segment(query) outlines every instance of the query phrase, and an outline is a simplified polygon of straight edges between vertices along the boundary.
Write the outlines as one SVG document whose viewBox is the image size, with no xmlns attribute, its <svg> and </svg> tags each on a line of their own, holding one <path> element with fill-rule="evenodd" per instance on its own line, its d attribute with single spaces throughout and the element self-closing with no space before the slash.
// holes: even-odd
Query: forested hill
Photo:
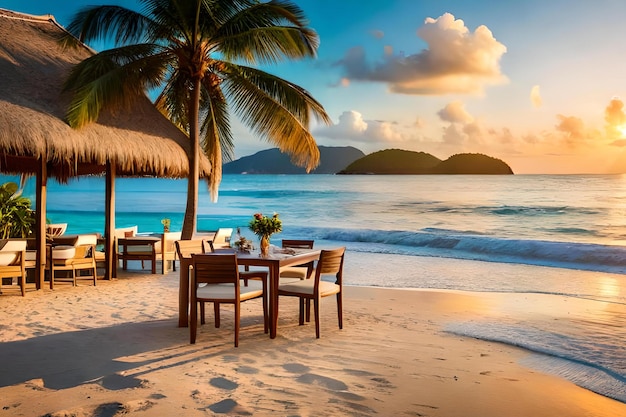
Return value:
<svg viewBox="0 0 626 417">
<path fill-rule="evenodd" d="M 512 168 L 502 160 L 478 153 L 472 153 L 456 154 L 443 161 L 428 153 L 409 151 L 397 149 L 389 149 L 370 154 L 353 162 L 344 169 L 337 173 L 342 174 L 405 174 L 409 175 L 424 174 L 478 174 L 509 175 L 513 174 Z"/>
<path fill-rule="evenodd" d="M 287 154 L 281 153 L 279 149 L 273 148 L 274 149 L 263 150 L 252 155 L 241 158 L 223 165 L 223 173 L 226 174 L 302 174 L 306 173 L 305 169 L 297 166 L 292 163 L 290 158 Z M 319 146 L 320 154 L 320 165 L 310 173 L 315 174 L 334 174 L 342 170 L 356 160 L 366 155 L 363 152 L 353 147 L 333 147 Z"/>
</svg>

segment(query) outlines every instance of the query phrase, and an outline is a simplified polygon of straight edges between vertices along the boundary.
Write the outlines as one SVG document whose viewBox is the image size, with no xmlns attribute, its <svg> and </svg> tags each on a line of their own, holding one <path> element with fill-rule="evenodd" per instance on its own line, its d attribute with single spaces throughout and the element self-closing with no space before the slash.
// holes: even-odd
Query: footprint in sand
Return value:
<svg viewBox="0 0 626 417">
<path fill-rule="evenodd" d="M 221 377 L 215 377 L 217 378 L 212 378 L 209 383 L 213 386 L 219 388 L 226 390 L 232 390 L 236 389 L 239 385 L 236 383 L 225 378 Z"/>
<path fill-rule="evenodd" d="M 314 384 L 319 385 L 331 390 L 338 391 L 343 391 L 348 389 L 348 386 L 343 382 L 339 380 L 315 374 L 308 373 L 300 376 L 296 379 L 299 382 L 309 384 Z"/>
<path fill-rule="evenodd" d="M 228 413 L 232 411 L 238 404 L 234 400 L 230 399 L 226 399 L 221 401 L 220 401 L 209 406 L 208 407 L 212 412 L 222 414 Z"/>
<path fill-rule="evenodd" d="M 310 368 L 304 365 L 296 363 L 287 363 L 289 364 L 284 364 L 282 365 L 285 370 L 291 373 L 302 373 L 307 372 L 311 369 Z"/>
</svg>

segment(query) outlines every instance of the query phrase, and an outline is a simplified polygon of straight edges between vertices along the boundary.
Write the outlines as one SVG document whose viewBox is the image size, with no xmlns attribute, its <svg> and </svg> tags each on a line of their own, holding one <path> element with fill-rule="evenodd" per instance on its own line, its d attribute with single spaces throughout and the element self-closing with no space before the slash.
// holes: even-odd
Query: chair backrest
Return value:
<svg viewBox="0 0 626 417">
<path fill-rule="evenodd" d="M 211 253 L 215 251 L 214 245 L 213 244 L 213 240 L 207 239 L 203 239 L 202 241 L 203 253 Z"/>
<path fill-rule="evenodd" d="M 176 247 L 175 242 L 181 239 L 181 232 L 164 232 L 162 236 L 162 241 L 158 243 L 156 249 L 157 253 L 164 253 L 173 254 L 177 252 L 177 248 Z"/>
<path fill-rule="evenodd" d="M 20 263 L 21 259 L 22 253 L 26 251 L 26 240 L 20 240 L 2 239 L 0 242 L 0 266 L 16 265 Z"/>
<path fill-rule="evenodd" d="M 47 224 L 46 227 L 46 234 L 50 236 L 51 237 L 56 237 L 60 236 L 64 234 L 67 228 L 68 223 L 61 223 L 59 224 Z"/>
<path fill-rule="evenodd" d="M 315 276 L 315 290 L 316 292 L 322 275 L 334 275 L 336 279 L 335 284 L 342 285 L 342 275 L 345 251 L 346 247 L 340 247 L 340 248 L 329 250 L 323 250 L 321 251 L 319 260 L 316 267 Z"/>
<path fill-rule="evenodd" d="M 203 247 L 203 243 L 202 239 L 194 239 L 192 240 L 177 240 L 174 242 L 179 259 L 191 259 L 192 254 L 200 254 L 204 253 Z"/>
<path fill-rule="evenodd" d="M 233 284 L 237 289 L 238 294 L 239 283 L 239 279 L 237 258 L 235 253 L 226 253 L 222 254 L 192 254 L 192 260 L 193 270 L 196 285 L 200 283 L 215 284 Z"/>
<path fill-rule="evenodd" d="M 215 234 L 213 238 L 213 244 L 215 248 L 224 247 L 230 247 L 230 240 L 233 232 L 233 228 L 219 228 Z"/>
<path fill-rule="evenodd" d="M 131 237 L 137 235 L 138 231 L 138 226 L 136 225 L 134 226 L 126 227 L 122 228 L 118 228 L 114 229 L 114 237 L 117 239 L 128 237 Z"/>
<path fill-rule="evenodd" d="M 308 249 L 313 249 L 314 244 L 314 240 L 303 240 L 287 239 L 283 239 L 282 242 L 282 247 L 285 248 Z"/>
<path fill-rule="evenodd" d="M 85 234 L 81 235 L 77 235 L 76 239 L 74 243 L 74 246 L 87 245 L 97 245 L 97 241 L 98 237 L 96 234 Z"/>
</svg>

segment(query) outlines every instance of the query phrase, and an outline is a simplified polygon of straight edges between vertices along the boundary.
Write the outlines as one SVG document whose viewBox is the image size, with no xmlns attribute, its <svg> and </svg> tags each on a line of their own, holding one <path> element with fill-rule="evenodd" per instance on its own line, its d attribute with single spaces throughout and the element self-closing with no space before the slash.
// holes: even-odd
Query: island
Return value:
<svg viewBox="0 0 626 417">
<path fill-rule="evenodd" d="M 466 153 L 456 154 L 443 161 L 429 153 L 403 150 L 399 149 L 386 149 L 367 155 L 353 162 L 337 174 L 346 175 L 450 175 L 454 174 L 469 175 L 514 175 L 509 165 L 502 160 L 478 153 Z"/>
</svg>

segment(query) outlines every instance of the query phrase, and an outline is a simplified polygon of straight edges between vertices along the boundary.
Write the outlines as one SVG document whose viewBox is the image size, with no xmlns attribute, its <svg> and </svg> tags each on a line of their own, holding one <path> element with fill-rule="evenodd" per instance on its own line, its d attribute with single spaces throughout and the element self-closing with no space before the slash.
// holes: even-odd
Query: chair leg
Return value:
<svg viewBox="0 0 626 417">
<path fill-rule="evenodd" d="M 311 320 L 311 313 L 310 315 L 311 309 L 311 299 L 306 298 L 306 322 L 310 322 Z"/>
<path fill-rule="evenodd" d="M 201 321 L 201 325 L 204 325 L 205 323 L 205 302 L 200 302 L 200 311 Z"/>
<path fill-rule="evenodd" d="M 220 304 L 216 302 L 214 302 L 214 309 L 215 323 L 215 327 L 218 328 L 220 327 Z"/>
<path fill-rule="evenodd" d="M 299 324 L 301 327 L 304 323 L 304 311 L 305 301 L 303 297 L 299 297 Z"/>
<path fill-rule="evenodd" d="M 21 292 L 22 296 L 25 296 L 26 275 L 26 274 L 23 270 L 20 278 L 20 282 Z M 1 277 L 0 279 L 1 281 Z"/>
<path fill-rule="evenodd" d="M 234 322 L 235 327 L 234 346 L 238 347 L 239 338 L 240 318 L 240 302 L 236 301 L 234 304 L 235 316 L 235 324 Z"/>
<path fill-rule="evenodd" d="M 196 339 L 197 325 L 197 306 L 198 302 L 194 299 L 191 303 L 190 310 L 189 320 L 190 340 L 190 344 L 195 344 Z"/>
<path fill-rule="evenodd" d="M 314 305 L 314 312 L 315 322 L 316 338 L 320 338 L 320 312 L 319 314 L 320 301 L 319 297 L 317 297 L 313 299 Z"/>
<path fill-rule="evenodd" d="M 336 294 L 337 301 L 338 317 L 338 321 L 339 329 L 343 329 L 343 320 L 342 309 L 343 311 L 342 304 L 342 292 L 340 292 Z"/>
</svg>

